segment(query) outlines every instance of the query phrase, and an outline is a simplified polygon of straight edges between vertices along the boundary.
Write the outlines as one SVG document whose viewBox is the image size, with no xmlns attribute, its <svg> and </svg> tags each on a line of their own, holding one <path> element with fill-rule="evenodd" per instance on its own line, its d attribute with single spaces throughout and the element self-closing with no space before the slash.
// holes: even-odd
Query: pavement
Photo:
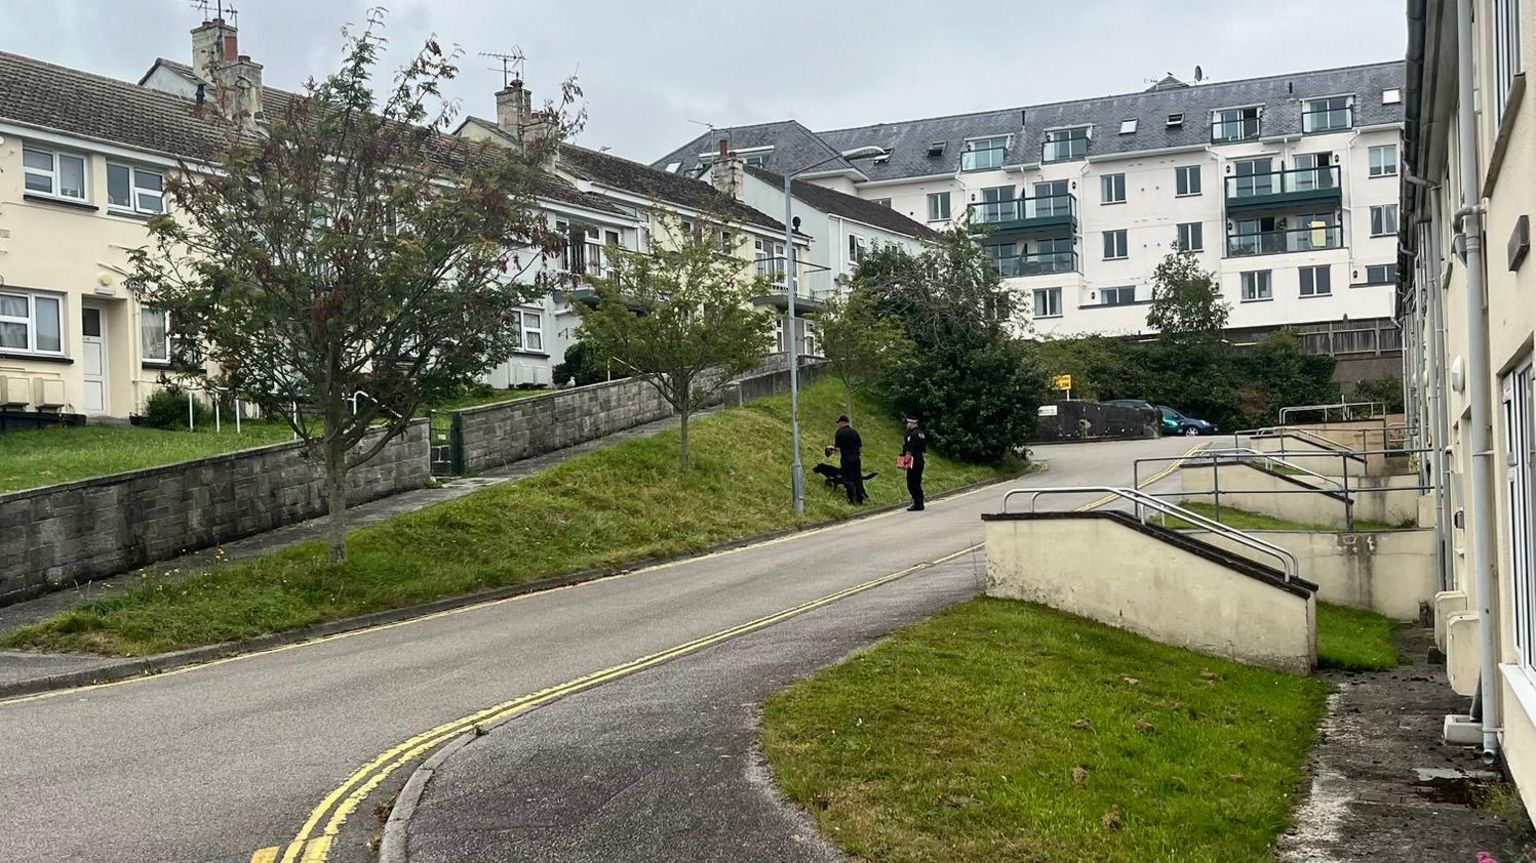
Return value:
<svg viewBox="0 0 1536 863">
<path fill-rule="evenodd" d="M 704 678 L 671 678 L 673 672 L 723 656 L 766 657 L 775 680 L 805 673 L 885 632 L 968 595 L 977 587 L 952 556 L 981 541 L 980 513 L 999 509 L 1003 487 L 1128 484 L 1131 458 L 1183 453 L 1191 442 L 1167 439 L 1036 448 L 1049 471 L 935 503 L 924 514 L 888 513 L 618 576 L 127 681 L 0 702 L 0 859 L 16 863 L 126 860 L 171 863 L 370 860 L 389 798 L 433 748 L 477 724 L 498 742 L 569 702 L 615 722 L 643 684 L 658 698 L 710 712 L 709 692 L 753 702 L 757 689 L 712 689 Z M 1095 495 L 1042 498 L 1042 507 L 1069 508 L 1090 502 Z M 653 807 L 653 831 L 686 829 Z M 751 677 L 717 661 L 705 674 Z M 568 752 L 572 764 L 591 763 L 591 753 Z M 568 859 L 614 859 L 574 851 Z M 455 756 L 440 769 L 462 769 Z"/>
</svg>

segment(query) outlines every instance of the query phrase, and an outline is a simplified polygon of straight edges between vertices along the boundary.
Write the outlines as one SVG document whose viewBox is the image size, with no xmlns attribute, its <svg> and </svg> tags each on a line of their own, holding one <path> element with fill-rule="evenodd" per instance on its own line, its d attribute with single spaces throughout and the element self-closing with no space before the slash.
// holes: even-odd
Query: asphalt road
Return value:
<svg viewBox="0 0 1536 863">
<path fill-rule="evenodd" d="M 231 863 L 362 859 L 379 825 L 374 812 L 434 744 L 469 727 L 452 723 L 485 710 L 475 721 L 486 724 L 514 717 L 566 694 L 712 650 L 753 620 L 762 632 L 785 611 L 955 553 L 981 541 L 980 513 L 998 509 L 1002 490 L 994 488 L 930 505 L 928 512 L 882 515 L 704 558 L 129 682 L 0 702 L 0 861 L 135 861 L 142 863 Z M 1131 458 L 1183 453 L 1192 441 L 1163 440 L 1039 448 L 1050 469 L 1005 487 L 1129 483 Z M 894 597 L 884 618 L 860 616 L 866 634 L 932 609 L 931 594 L 900 579 L 858 595 Z M 1051 509 L 1079 506 L 1094 496 L 1042 498 Z M 835 621 L 840 602 L 808 613 Z"/>
</svg>

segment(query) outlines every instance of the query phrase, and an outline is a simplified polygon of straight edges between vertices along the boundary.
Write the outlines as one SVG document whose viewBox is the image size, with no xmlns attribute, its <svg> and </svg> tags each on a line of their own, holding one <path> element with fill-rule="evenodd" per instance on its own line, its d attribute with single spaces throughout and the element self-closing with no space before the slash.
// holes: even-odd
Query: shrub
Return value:
<svg viewBox="0 0 1536 863">
<path fill-rule="evenodd" d="M 168 430 L 188 430 L 188 392 L 175 384 L 168 384 L 151 395 L 146 401 L 143 416 L 143 425 L 154 428 Z M 192 414 L 195 427 L 213 426 L 213 415 L 211 409 L 201 400 L 194 397 Z"/>
</svg>

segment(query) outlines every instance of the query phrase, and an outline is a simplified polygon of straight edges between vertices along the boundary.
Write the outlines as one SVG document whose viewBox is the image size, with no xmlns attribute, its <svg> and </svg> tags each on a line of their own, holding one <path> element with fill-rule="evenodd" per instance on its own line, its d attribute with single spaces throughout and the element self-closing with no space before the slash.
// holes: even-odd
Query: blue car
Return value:
<svg viewBox="0 0 1536 863">
<path fill-rule="evenodd" d="M 1162 415 L 1161 426 L 1164 435 L 1182 435 L 1187 436 L 1214 435 L 1219 431 L 1215 425 L 1205 420 L 1189 417 L 1168 406 L 1156 406 Z"/>
</svg>

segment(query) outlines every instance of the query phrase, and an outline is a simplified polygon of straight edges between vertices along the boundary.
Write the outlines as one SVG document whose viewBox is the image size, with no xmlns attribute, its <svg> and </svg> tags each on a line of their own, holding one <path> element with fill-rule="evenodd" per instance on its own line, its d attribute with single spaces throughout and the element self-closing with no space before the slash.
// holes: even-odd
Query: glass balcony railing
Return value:
<svg viewBox="0 0 1536 863">
<path fill-rule="evenodd" d="M 1073 220 L 1076 216 L 1076 197 L 1068 192 L 1061 194 L 1020 198 L 1000 201 L 988 201 L 969 205 L 973 223 L 996 227 L 1042 220 L 1056 222 Z"/>
<path fill-rule="evenodd" d="M 1072 137 L 1045 141 L 1042 146 L 1042 161 L 1046 163 L 1076 160 L 1085 158 L 1089 152 L 1090 139 L 1086 137 Z"/>
<path fill-rule="evenodd" d="M 1302 112 L 1303 132 L 1308 134 L 1338 131 L 1346 131 L 1352 128 L 1354 124 L 1353 104 L 1333 104 L 1316 107 Z"/>
<path fill-rule="evenodd" d="M 1212 123 L 1211 132 L 1212 143 L 1224 143 L 1258 139 L 1261 133 L 1261 119 L 1256 117 L 1234 119 L 1217 120 Z"/>
<path fill-rule="evenodd" d="M 1007 147 L 985 147 L 987 148 L 971 149 L 965 150 L 962 154 L 962 162 L 961 167 L 963 171 L 975 171 L 1001 168 L 1007 159 Z"/>
<path fill-rule="evenodd" d="M 1054 251 L 994 258 L 993 262 L 1001 278 L 1016 278 L 1067 273 L 1078 271 L 1076 251 Z"/>
<path fill-rule="evenodd" d="M 1242 257 L 1343 248 L 1342 227 L 1338 225 L 1318 226 L 1235 234 L 1227 236 L 1227 257 Z"/>
<path fill-rule="evenodd" d="M 1338 166 L 1311 167 L 1258 174 L 1239 175 L 1226 178 L 1226 197 L 1229 203 L 1281 195 L 1294 195 L 1301 199 L 1332 196 L 1340 194 L 1340 170 Z"/>
</svg>

